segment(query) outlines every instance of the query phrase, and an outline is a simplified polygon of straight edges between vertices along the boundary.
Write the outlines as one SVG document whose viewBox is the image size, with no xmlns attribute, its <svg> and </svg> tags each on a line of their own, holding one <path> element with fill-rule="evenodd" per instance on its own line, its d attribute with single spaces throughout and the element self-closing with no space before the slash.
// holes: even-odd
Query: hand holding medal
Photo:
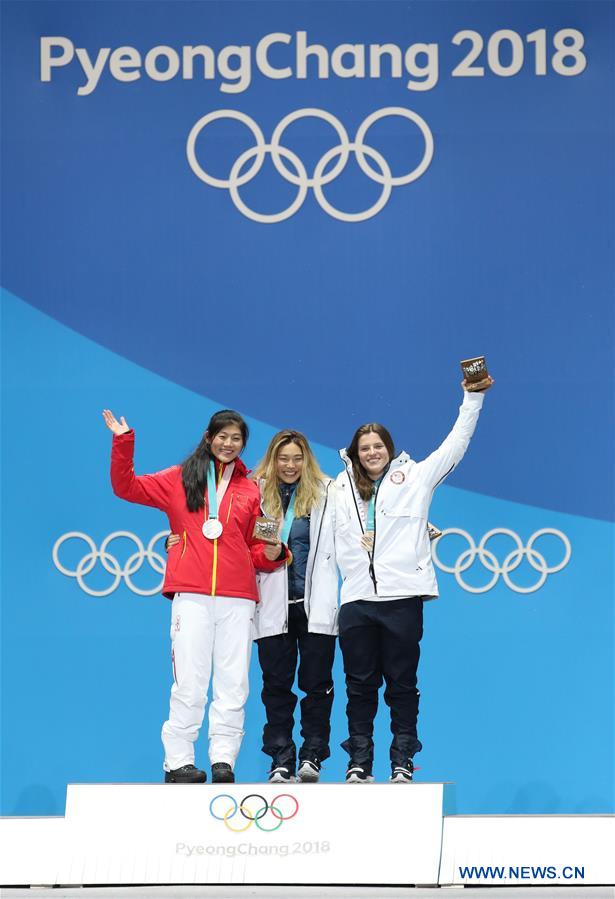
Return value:
<svg viewBox="0 0 615 899">
<path fill-rule="evenodd" d="M 271 561 L 275 561 L 280 553 L 282 543 L 288 547 L 290 533 L 295 516 L 296 491 L 293 491 L 281 528 L 278 520 L 266 517 L 260 517 L 256 520 L 253 533 L 253 537 L 266 543 L 265 555 Z M 292 554 L 288 553 L 288 563 L 292 562 Z"/>
<path fill-rule="evenodd" d="M 279 534 L 279 523 L 276 519 L 268 518 L 263 516 L 256 519 L 252 535 L 254 539 L 262 541 L 266 544 L 265 551 L 265 557 L 270 561 L 274 561 L 279 557 L 281 546 L 281 542 Z"/>
<path fill-rule="evenodd" d="M 279 544 L 280 542 L 278 521 L 274 519 L 265 517 L 258 517 L 255 523 L 252 536 L 255 539 L 271 545 Z"/>
<path fill-rule="evenodd" d="M 460 361 L 460 363 L 464 377 L 462 387 L 468 392 L 483 392 L 490 388 L 494 382 L 493 378 L 489 374 L 487 369 L 485 357 L 481 356 Z"/>
</svg>

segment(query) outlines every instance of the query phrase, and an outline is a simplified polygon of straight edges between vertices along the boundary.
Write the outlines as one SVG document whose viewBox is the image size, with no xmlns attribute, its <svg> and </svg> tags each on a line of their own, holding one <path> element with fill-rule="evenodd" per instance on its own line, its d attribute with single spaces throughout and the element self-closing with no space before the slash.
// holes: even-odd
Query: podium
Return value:
<svg viewBox="0 0 615 899">
<path fill-rule="evenodd" d="M 66 818 L 54 820 L 53 840 L 49 828 L 46 842 L 49 870 L 46 877 L 40 863 L 33 882 L 27 871 L 32 862 L 32 843 L 23 827 L 20 839 L 4 841 L 7 850 L 0 874 L 0 884 L 40 883 L 68 885 L 193 884 L 330 884 L 437 885 L 442 847 L 444 784 L 255 784 L 224 785 L 104 784 L 67 786 Z M 26 856 L 20 861 L 19 854 L 22 844 L 27 844 Z"/>
<path fill-rule="evenodd" d="M 0 886 L 218 884 L 435 886 L 600 885 L 615 884 L 615 815 L 450 815 L 453 785 L 438 783 L 348 785 L 344 784 L 257 784 L 226 785 L 102 784 L 67 786 L 66 817 L 34 818 L 0 817 Z"/>
</svg>

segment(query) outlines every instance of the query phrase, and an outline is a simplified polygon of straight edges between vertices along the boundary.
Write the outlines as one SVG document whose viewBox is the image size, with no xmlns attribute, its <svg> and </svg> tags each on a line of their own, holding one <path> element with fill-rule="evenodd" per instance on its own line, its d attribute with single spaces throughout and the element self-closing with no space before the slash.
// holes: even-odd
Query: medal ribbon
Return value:
<svg viewBox="0 0 615 899">
<path fill-rule="evenodd" d="M 215 475 L 215 469 L 214 462 L 210 461 L 207 474 L 208 512 L 208 519 L 218 519 L 218 508 L 221 504 L 229 484 L 234 468 L 234 461 L 228 464 L 221 475 L 218 485 L 216 490 Z"/>
<path fill-rule="evenodd" d="M 296 488 L 292 494 L 284 519 L 284 521 L 280 533 L 280 538 L 281 542 L 287 545 L 290 532 L 295 516 Z"/>
<path fill-rule="evenodd" d="M 375 498 L 378 487 L 382 479 L 381 478 L 374 483 L 373 491 L 368 504 L 367 512 L 366 532 L 373 532 L 375 529 Z"/>
</svg>

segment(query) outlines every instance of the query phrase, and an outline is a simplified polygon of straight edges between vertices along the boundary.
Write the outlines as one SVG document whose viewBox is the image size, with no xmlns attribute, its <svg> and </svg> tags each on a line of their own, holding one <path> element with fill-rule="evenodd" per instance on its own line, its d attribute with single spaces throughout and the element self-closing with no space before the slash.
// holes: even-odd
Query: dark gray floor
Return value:
<svg viewBox="0 0 615 899">
<path fill-rule="evenodd" d="M 470 887 L 415 888 L 369 887 L 293 887 L 245 886 L 241 887 L 205 886 L 161 886 L 157 887 L 104 887 L 88 888 L 76 887 L 16 889 L 6 888 L 0 892 L 4 899 L 437 899 L 454 899 L 459 896 L 468 899 L 533 899 L 615 899 L 615 886 L 591 887 Z"/>
</svg>

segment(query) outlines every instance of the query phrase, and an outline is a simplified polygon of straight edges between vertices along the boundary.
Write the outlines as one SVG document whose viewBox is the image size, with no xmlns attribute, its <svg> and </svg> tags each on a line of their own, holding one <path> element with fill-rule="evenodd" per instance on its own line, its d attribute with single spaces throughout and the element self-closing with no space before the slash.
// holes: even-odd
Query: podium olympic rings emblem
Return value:
<svg viewBox="0 0 615 899">
<path fill-rule="evenodd" d="M 210 814 L 217 820 L 222 821 L 228 830 L 237 833 L 242 833 L 249 829 L 253 824 L 260 830 L 264 832 L 272 832 L 278 830 L 284 822 L 292 819 L 298 814 L 299 804 L 296 798 L 290 794 L 280 794 L 276 796 L 269 802 L 260 794 L 248 794 L 239 803 L 232 795 L 223 793 L 216 796 L 210 801 L 209 808 Z M 262 823 L 270 812 L 273 823 L 270 827 L 270 821 Z M 284 815 L 284 806 L 288 804 L 288 799 L 293 804 Z M 237 820 L 233 824 L 229 822 L 237 816 Z"/>
<path fill-rule="evenodd" d="M 150 540 L 146 548 L 138 536 L 133 533 L 125 531 L 117 531 L 110 534 L 104 539 L 99 550 L 90 535 L 80 532 L 69 532 L 63 535 L 55 542 L 52 552 L 52 557 L 55 565 L 62 574 L 76 579 L 81 589 L 89 595 L 99 597 L 107 596 L 116 590 L 122 580 L 131 591 L 142 596 L 152 596 L 161 591 L 163 585 L 166 562 L 164 556 L 154 550 L 155 544 L 170 533 L 166 530 L 157 533 Z M 84 541 L 89 551 L 81 559 L 75 569 L 71 570 L 60 563 L 59 552 L 65 541 L 76 539 Z M 158 583 L 151 589 L 143 589 L 136 586 L 131 579 L 141 568 L 146 560 L 151 568 L 162 576 Z M 113 554 L 108 551 L 110 544 L 119 537 L 132 540 L 137 549 L 126 561 L 123 568 Z M 91 587 L 85 581 L 86 576 L 90 574 L 99 561 L 104 569 L 114 578 L 108 587 L 98 590 Z"/>
<path fill-rule="evenodd" d="M 418 179 L 428 168 L 433 158 L 434 144 L 432 132 L 423 118 L 413 111 L 403 107 L 386 107 L 373 112 L 363 120 L 352 142 L 342 123 L 331 113 L 319 108 L 305 108 L 293 111 L 284 117 L 274 129 L 270 143 L 266 142 L 261 128 L 250 116 L 238 110 L 224 109 L 211 112 L 199 119 L 192 128 L 187 139 L 186 152 L 189 165 L 196 176 L 209 186 L 228 189 L 235 206 L 246 217 L 256 222 L 272 224 L 287 220 L 300 209 L 311 187 L 321 208 L 333 218 L 346 222 L 360 222 L 372 218 L 386 205 L 394 186 L 406 185 Z M 368 131 L 377 121 L 389 117 L 402 117 L 413 123 L 418 129 L 424 141 L 423 157 L 414 168 L 402 175 L 393 176 L 389 164 L 380 152 L 364 142 Z M 232 162 L 228 178 L 218 178 L 209 173 L 197 158 L 196 141 L 207 126 L 220 119 L 231 119 L 243 123 L 253 135 L 255 146 L 244 151 Z M 262 168 L 266 154 L 270 154 L 274 166 L 279 175 L 297 188 L 297 195 L 285 210 L 272 214 L 261 213 L 249 208 L 240 195 L 239 188 L 254 179 Z M 352 152 L 364 175 L 382 187 L 380 195 L 374 204 L 362 212 L 348 213 L 334 207 L 326 197 L 323 188 L 340 175 L 345 168 Z M 300 158 L 292 151 L 281 144 L 283 133 L 292 123 L 303 118 L 318 118 L 331 125 L 339 142 L 322 155 L 310 176 Z M 327 172 L 327 166 L 334 160 L 334 166 Z"/>
<path fill-rule="evenodd" d="M 561 571 L 569 562 L 572 551 L 570 541 L 564 533 L 554 528 L 543 528 L 535 532 L 524 546 L 520 537 L 512 530 L 505 528 L 495 528 L 487 532 L 477 546 L 471 535 L 459 528 L 450 528 L 444 530 L 441 536 L 434 540 L 431 547 L 433 563 L 442 571 L 453 574 L 459 586 L 470 593 L 479 594 L 486 592 L 493 588 L 501 576 L 509 589 L 521 594 L 527 594 L 537 591 L 545 582 L 548 575 Z M 438 557 L 439 544 L 449 535 L 459 535 L 467 541 L 469 547 L 462 552 L 452 566 L 445 565 Z M 535 542 L 541 537 L 546 535 L 557 537 L 563 545 L 563 557 L 557 565 L 549 566 L 543 555 L 533 547 Z M 466 583 L 462 576 L 471 566 L 477 558 L 492 576 L 484 586 L 474 587 Z M 528 588 L 516 584 L 509 575 L 518 568 L 524 558 L 538 574 L 537 582 Z M 506 556 L 501 564 L 491 550 L 487 549 L 487 542 L 496 535 L 503 535 L 512 539 L 515 546 Z"/>
</svg>

